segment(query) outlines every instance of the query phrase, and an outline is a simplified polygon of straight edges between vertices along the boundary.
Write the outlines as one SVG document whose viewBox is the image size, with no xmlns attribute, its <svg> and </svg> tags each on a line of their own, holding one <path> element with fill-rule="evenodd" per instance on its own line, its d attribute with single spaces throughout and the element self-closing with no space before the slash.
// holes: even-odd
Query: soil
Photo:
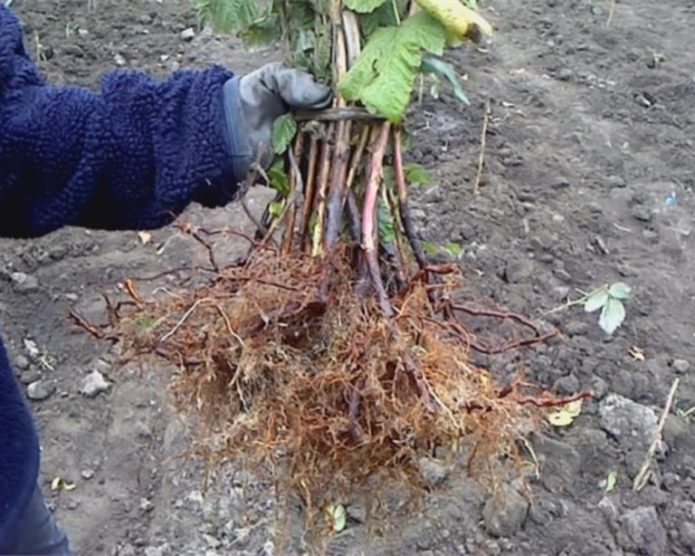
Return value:
<svg viewBox="0 0 695 556">
<path fill-rule="evenodd" d="M 574 306 L 544 318 L 559 327 L 562 335 L 549 343 L 482 360 L 503 379 L 522 367 L 533 380 L 568 394 L 589 387 L 596 393 L 570 427 L 543 431 L 528 438 L 540 466 L 522 490 L 517 483 L 499 484 L 492 494 L 445 465 L 430 462 L 439 485 L 418 511 L 393 519 L 389 536 L 367 535 L 360 501 L 350 501 L 348 527 L 330 543 L 331 554 L 436 554 L 530 554 L 539 555 L 690 554 L 695 552 L 695 434 L 685 412 L 695 405 L 695 330 L 692 323 L 695 291 L 695 259 L 692 255 L 695 169 L 695 52 L 691 47 L 695 2 L 680 0 L 615 2 L 591 0 L 490 0 L 483 8 L 498 30 L 486 49 L 465 48 L 449 57 L 466 72 L 470 107 L 462 108 L 444 91 L 437 100 L 426 94 L 410 120 L 411 157 L 433 172 L 434 184 L 417 190 L 414 209 L 423 237 L 437 245 L 455 241 L 464 247 L 459 259 L 468 281 L 464 294 L 472 305 L 505 307 L 535 317 L 605 283 L 624 280 L 634 289 L 624 325 L 610 339 L 598 328 L 598 317 Z M 34 385 L 32 405 L 41 430 L 43 454 L 41 483 L 52 508 L 80 554 L 301 554 L 301 525 L 295 519 L 286 524 L 286 544 L 278 544 L 273 486 L 228 468 L 213 475 L 205 491 L 201 464 L 177 456 L 186 446 L 187 428 L 169 409 L 162 368 L 114 369 L 108 348 L 72 326 L 67 317 L 71 305 L 93 319 L 103 318 L 101 294 L 116 291 L 125 277 L 150 276 L 203 255 L 172 226 L 153 233 L 147 245 L 135 232 L 107 233 L 68 228 L 38 241 L 0 241 L 0 320 L 21 382 Z M 16 7 L 26 25 L 29 45 L 50 82 L 96 88 L 103 72 L 121 65 L 163 76 L 180 67 L 203 67 L 215 61 L 243 73 L 271 59 L 272 55 L 247 54 L 235 42 L 197 31 L 193 40 L 183 40 L 181 32 L 197 23 L 188 1 L 18 0 Z M 674 378 L 681 379 L 648 485 L 638 493 L 631 489 Z M 245 224 L 238 205 L 206 213 L 193 206 L 183 217 L 193 222 Z M 108 390 L 89 397 L 80 392 L 87 375 L 96 369 L 109 380 Z M 491 108 L 479 195 L 473 194 L 487 102 Z M 480 322 L 480 334 L 496 334 L 497 322 Z M 76 486 L 50 490 L 56 476 Z M 252 200 L 259 209 L 268 195 L 260 189 Z M 152 288 L 168 285 L 172 277 L 146 283 Z M 617 471 L 617 484 L 607 490 L 607 477 Z M 230 257 L 244 246 L 225 245 Z"/>
</svg>

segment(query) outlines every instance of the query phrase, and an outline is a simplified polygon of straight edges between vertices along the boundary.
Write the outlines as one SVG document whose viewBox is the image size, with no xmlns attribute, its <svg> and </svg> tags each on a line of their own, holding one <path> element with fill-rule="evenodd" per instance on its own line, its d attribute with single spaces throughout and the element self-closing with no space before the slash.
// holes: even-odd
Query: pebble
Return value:
<svg viewBox="0 0 695 556">
<path fill-rule="evenodd" d="M 657 425 L 657 417 L 653 410 L 617 394 L 610 394 L 602 400 L 599 409 L 601 427 L 615 437 L 622 443 L 632 443 L 636 440 L 639 444 L 637 449 L 646 449 L 651 442 Z"/>
<path fill-rule="evenodd" d="M 84 378 L 80 393 L 89 398 L 93 398 L 109 389 L 110 385 L 105 379 L 103 375 L 98 371 L 95 370 Z"/>
<path fill-rule="evenodd" d="M 19 375 L 19 379 L 20 383 L 26 385 L 37 382 L 41 379 L 41 373 L 34 369 L 30 369 L 23 372 Z"/>
<path fill-rule="evenodd" d="M 651 211 L 647 208 L 642 206 L 637 206 L 632 209 L 631 214 L 634 219 L 642 222 L 649 223 L 652 219 L 652 215 Z"/>
<path fill-rule="evenodd" d="M 565 189 L 571 186 L 570 182 L 567 178 L 563 177 L 557 177 L 552 183 L 552 187 L 556 189 Z"/>
<path fill-rule="evenodd" d="M 672 366 L 677 373 L 683 374 L 687 372 L 690 368 L 690 364 L 687 360 L 681 359 L 675 359 L 672 364 Z"/>
<path fill-rule="evenodd" d="M 22 272 L 13 272 L 10 276 L 15 292 L 23 294 L 32 293 L 38 290 L 39 286 L 38 279 L 35 277 Z"/>
<path fill-rule="evenodd" d="M 510 262 L 506 267 L 505 272 L 505 276 L 508 282 L 513 283 L 521 283 L 526 281 L 533 275 L 534 269 L 534 265 L 532 261 L 527 259 L 520 259 Z"/>
<path fill-rule="evenodd" d="M 28 339 L 23 340 L 24 347 L 30 359 L 36 361 L 40 356 L 40 351 L 35 341 Z"/>
<path fill-rule="evenodd" d="M 580 388 L 580 383 L 578 379 L 575 375 L 572 374 L 562 377 L 556 381 L 554 386 L 556 390 L 559 395 L 571 395 L 579 392 Z"/>
<path fill-rule="evenodd" d="M 515 489 L 510 486 L 505 485 L 485 503 L 483 510 L 483 517 L 486 530 L 492 535 L 496 537 L 509 537 L 515 534 L 522 526 L 528 514 L 529 506 L 529 502 Z"/>
<path fill-rule="evenodd" d="M 67 504 L 67 509 L 72 510 L 74 510 L 78 508 L 79 506 L 79 501 L 75 500 L 69 500 Z"/>
<path fill-rule="evenodd" d="M 643 553 L 649 556 L 661 556 L 667 553 L 667 537 L 666 532 L 660 522 L 655 507 L 650 506 L 646 507 L 639 507 L 625 512 L 621 518 L 621 524 L 631 543 L 632 544 L 624 547 L 630 549 L 638 549 Z"/>
<path fill-rule="evenodd" d="M 81 470 L 81 477 L 86 480 L 88 480 L 92 479 L 95 473 L 94 469 L 88 468 L 84 468 L 86 469 Z"/>
<path fill-rule="evenodd" d="M 74 44 L 65 45 L 62 49 L 63 54 L 80 58 L 84 58 L 84 50 L 78 45 Z"/>
<path fill-rule="evenodd" d="M 627 186 L 626 181 L 621 177 L 616 175 L 612 175 L 606 178 L 605 183 L 608 187 L 615 188 L 623 188 Z"/>
<path fill-rule="evenodd" d="M 42 380 L 38 380 L 28 385 L 27 390 L 27 396 L 30 400 L 37 401 L 43 401 L 49 398 L 56 391 L 56 387 L 51 383 Z"/>
<path fill-rule="evenodd" d="M 117 66 L 122 67 L 126 66 L 127 65 L 127 61 L 125 57 L 124 56 L 120 54 L 116 54 L 114 57 L 114 62 Z"/>
<path fill-rule="evenodd" d="M 23 355 L 18 355 L 14 360 L 14 365 L 16 369 L 23 370 L 27 370 L 29 367 L 30 363 L 28 359 L 28 358 Z"/>
<path fill-rule="evenodd" d="M 152 511 L 154 508 L 154 504 L 149 499 L 145 498 L 141 498 L 140 500 L 139 507 L 141 512 L 145 512 L 146 513 Z"/>
<path fill-rule="evenodd" d="M 556 78 L 561 81 L 567 81 L 571 80 L 574 74 L 574 72 L 569 68 L 566 67 L 561 69 L 557 72 Z"/>
<path fill-rule="evenodd" d="M 135 426 L 135 431 L 137 436 L 143 438 L 150 438 L 152 435 L 152 431 L 150 427 L 145 423 L 141 421 L 138 421 Z"/>
<path fill-rule="evenodd" d="M 445 481 L 449 474 L 449 471 L 443 463 L 435 459 L 423 457 L 418 461 L 418 465 L 420 472 L 425 480 L 432 485 L 438 485 Z"/>
<path fill-rule="evenodd" d="M 189 27 L 181 32 L 180 34 L 180 38 L 185 41 L 190 41 L 194 39 L 195 37 L 195 30 L 191 27 Z"/>
<path fill-rule="evenodd" d="M 689 521 L 685 521 L 679 526 L 679 530 L 680 539 L 684 546 L 688 548 L 692 552 L 690 553 L 695 553 L 695 524 Z"/>
</svg>

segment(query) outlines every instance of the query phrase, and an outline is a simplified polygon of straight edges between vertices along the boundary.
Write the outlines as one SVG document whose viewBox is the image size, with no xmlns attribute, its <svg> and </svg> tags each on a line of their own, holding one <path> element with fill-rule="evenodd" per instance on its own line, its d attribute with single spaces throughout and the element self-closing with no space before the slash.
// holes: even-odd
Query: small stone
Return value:
<svg viewBox="0 0 695 556">
<path fill-rule="evenodd" d="M 213 549 L 219 548 L 222 544 L 222 542 L 217 538 L 209 534 L 204 534 L 203 537 L 205 540 L 208 546 Z"/>
<path fill-rule="evenodd" d="M 605 183 L 608 187 L 613 188 L 623 188 L 627 186 L 626 181 L 621 177 L 616 175 L 612 175 L 606 178 Z"/>
<path fill-rule="evenodd" d="M 63 54 L 80 58 L 84 58 L 84 51 L 79 45 L 73 44 L 68 44 L 70 45 L 65 45 L 62 49 Z"/>
<path fill-rule="evenodd" d="M 682 359 L 675 359 L 672 364 L 672 366 L 677 373 L 682 374 L 687 373 L 690 367 L 690 363 L 686 360 Z"/>
<path fill-rule="evenodd" d="M 140 511 L 145 513 L 150 512 L 154 509 L 154 504 L 147 498 L 141 498 L 140 501 L 139 505 Z"/>
<path fill-rule="evenodd" d="M 114 61 L 117 66 L 122 67 L 126 66 L 127 62 L 126 58 L 122 55 L 117 53 L 114 57 Z"/>
<path fill-rule="evenodd" d="M 95 473 L 94 469 L 88 468 L 84 468 L 86 469 L 81 470 L 81 477 L 86 480 L 88 480 L 92 479 Z"/>
<path fill-rule="evenodd" d="M 555 389 L 559 395 L 569 395 L 576 394 L 580 389 L 580 385 L 579 381 L 576 376 L 570 374 L 570 375 L 562 377 L 555 382 Z"/>
<path fill-rule="evenodd" d="M 573 279 L 571 275 L 566 269 L 562 268 L 556 268 L 553 273 L 556 277 L 562 281 L 566 283 L 572 283 Z"/>
<path fill-rule="evenodd" d="M 28 358 L 23 355 L 18 355 L 14 360 L 14 365 L 16 369 L 23 370 L 27 370 L 29 367 L 30 363 L 28 359 Z"/>
<path fill-rule="evenodd" d="M 67 504 L 67 509 L 72 510 L 74 510 L 78 508 L 79 506 L 79 501 L 75 500 L 69 500 Z"/>
<path fill-rule="evenodd" d="M 570 68 L 564 67 L 557 72 L 556 77 L 559 81 L 567 81 L 571 80 L 574 74 L 574 73 Z"/>
<path fill-rule="evenodd" d="M 638 449 L 646 449 L 651 442 L 657 425 L 657 417 L 653 410 L 617 394 L 609 394 L 601 403 L 599 408 L 600 422 L 602 428 L 618 439 L 621 443 L 634 445 L 635 440 L 638 444 Z"/>
<path fill-rule="evenodd" d="M 35 361 L 39 359 L 40 355 L 40 351 L 35 341 L 28 339 L 24 339 L 23 342 L 27 354 L 31 360 Z"/>
<path fill-rule="evenodd" d="M 670 472 L 668 472 L 663 475 L 662 480 L 662 485 L 668 490 L 670 490 L 679 484 L 682 478 L 678 474 Z"/>
<path fill-rule="evenodd" d="M 534 269 L 534 265 L 532 261 L 528 259 L 521 259 L 511 262 L 507 265 L 504 273 L 508 282 L 513 283 L 522 283 L 528 280 L 533 275 Z"/>
<path fill-rule="evenodd" d="M 137 436 L 143 438 L 150 438 L 152 435 L 152 431 L 150 427 L 145 423 L 141 421 L 138 421 L 135 426 L 135 431 Z"/>
<path fill-rule="evenodd" d="M 445 481 L 449 474 L 449 471 L 443 463 L 435 459 L 422 457 L 418 462 L 418 465 L 420 472 L 425 480 L 432 485 L 438 485 Z"/>
<path fill-rule="evenodd" d="M 689 549 L 691 553 L 695 553 L 695 524 L 689 521 L 685 521 L 680 525 L 678 530 L 682 544 Z"/>
<path fill-rule="evenodd" d="M 41 373 L 34 369 L 30 369 L 23 372 L 19 375 L 19 380 L 21 384 L 28 385 L 36 382 L 41 379 Z"/>
<path fill-rule="evenodd" d="M 22 272 L 15 272 L 10 275 L 13 285 L 14 292 L 15 291 L 22 294 L 32 293 L 38 290 L 39 286 L 37 278 Z"/>
<path fill-rule="evenodd" d="M 522 526 L 527 516 L 529 507 L 529 502 L 515 489 L 510 486 L 505 485 L 485 503 L 483 510 L 483 517 L 486 530 L 492 535 L 496 537 L 509 537 L 515 534 Z"/>
<path fill-rule="evenodd" d="M 180 34 L 180 38 L 185 41 L 190 41 L 194 39 L 195 37 L 195 30 L 191 27 L 189 27 L 181 32 Z"/>
<path fill-rule="evenodd" d="M 570 182 L 567 178 L 563 177 L 557 177 L 552 183 L 552 187 L 556 189 L 565 189 L 569 187 L 570 187 Z"/>
<path fill-rule="evenodd" d="M 423 209 L 415 208 L 410 211 L 412 219 L 417 221 L 424 220 L 427 218 L 427 213 Z"/>
<path fill-rule="evenodd" d="M 649 223 L 652 219 L 652 215 L 651 211 L 647 208 L 643 206 L 637 206 L 632 209 L 631 214 L 634 219 L 642 222 Z"/>
<path fill-rule="evenodd" d="M 359 523 L 364 523 L 367 518 L 367 511 L 364 502 L 360 501 L 356 501 L 351 503 L 346 506 L 346 512 L 348 517 Z"/>
<path fill-rule="evenodd" d="M 109 389 L 110 385 L 105 379 L 103 375 L 98 371 L 95 370 L 85 377 L 80 392 L 85 396 L 89 398 L 93 398 Z"/>
<path fill-rule="evenodd" d="M 655 507 L 651 506 L 647 507 L 640 507 L 627 511 L 621 518 L 621 524 L 630 542 L 626 543 L 625 548 L 637 550 L 650 556 L 660 556 L 667 553 L 666 549 L 667 545 L 667 537 L 666 532 L 660 522 Z"/>
<path fill-rule="evenodd" d="M 56 391 L 56 387 L 51 383 L 42 380 L 38 380 L 28 385 L 27 390 L 27 396 L 30 400 L 37 401 L 43 401 L 49 398 Z"/>
<path fill-rule="evenodd" d="M 425 191 L 422 197 L 422 201 L 426 203 L 439 203 L 442 199 L 442 194 L 441 190 L 439 186 L 434 186 Z"/>
<path fill-rule="evenodd" d="M 587 322 L 580 320 L 570 320 L 564 327 L 563 331 L 569 336 L 575 336 L 586 335 L 589 329 L 589 326 Z"/>
</svg>

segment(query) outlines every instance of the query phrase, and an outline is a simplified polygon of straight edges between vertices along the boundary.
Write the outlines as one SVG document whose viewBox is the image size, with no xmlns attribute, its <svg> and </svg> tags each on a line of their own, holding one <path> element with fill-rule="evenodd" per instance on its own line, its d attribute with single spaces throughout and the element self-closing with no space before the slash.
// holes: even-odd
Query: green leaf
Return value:
<svg viewBox="0 0 695 556">
<path fill-rule="evenodd" d="M 608 335 L 612 335 L 624 320 L 626 315 L 623 303 L 619 300 L 611 297 L 610 296 L 603 307 L 599 320 L 599 325 Z"/>
<path fill-rule="evenodd" d="M 291 113 L 287 113 L 275 119 L 272 129 L 271 144 L 275 153 L 279 155 L 285 153 L 295 136 L 297 131 L 297 125 L 293 115 Z"/>
<path fill-rule="evenodd" d="M 282 33 L 282 28 L 278 14 L 270 13 L 253 22 L 250 26 L 242 31 L 240 35 L 245 47 L 251 51 L 261 50 L 270 47 L 278 41 Z"/>
<path fill-rule="evenodd" d="M 604 288 L 602 288 L 597 290 L 590 295 L 585 302 L 584 307 L 586 312 L 593 312 L 605 306 L 605 305 L 609 298 L 608 291 Z"/>
<path fill-rule="evenodd" d="M 467 106 L 470 104 L 467 96 L 462 88 L 460 78 L 453 66 L 440 58 L 432 56 L 425 56 L 422 65 L 421 70 L 426 73 L 437 75 L 445 79 L 452 89 L 455 98 Z"/>
<path fill-rule="evenodd" d="M 378 235 L 380 243 L 384 245 L 392 245 L 395 241 L 395 225 L 392 213 L 389 207 L 383 198 L 379 198 L 378 211 Z"/>
<path fill-rule="evenodd" d="M 279 217 L 281 215 L 284 208 L 284 202 L 271 202 L 268 209 L 270 214 L 275 217 Z"/>
<path fill-rule="evenodd" d="M 627 284 L 623 282 L 615 282 L 609 287 L 608 294 L 613 298 L 622 300 L 627 299 L 632 296 L 632 288 Z"/>
<path fill-rule="evenodd" d="M 370 13 L 388 1 L 390 3 L 391 0 L 345 0 L 344 5 L 349 9 L 356 12 L 364 14 L 365 13 Z"/>
<path fill-rule="evenodd" d="M 346 525 L 347 516 L 345 506 L 338 504 L 340 505 L 332 505 L 328 507 L 325 511 L 329 522 L 332 528 L 335 533 L 339 533 L 345 529 Z"/>
<path fill-rule="evenodd" d="M 256 0 L 193 0 L 193 5 L 197 12 L 202 25 L 211 25 L 217 32 L 226 33 L 232 31 L 242 31 L 249 27 L 258 17 L 257 4 Z"/>
<path fill-rule="evenodd" d="M 442 248 L 454 257 L 458 257 L 462 253 L 463 249 L 458 243 L 452 242 L 447 242 Z"/>
<path fill-rule="evenodd" d="M 397 20 L 393 5 L 394 0 L 383 3 L 371 13 L 362 14 L 359 19 L 361 29 L 364 36 L 370 38 L 375 31 L 380 27 L 393 26 L 398 25 L 400 21 L 407 13 L 409 0 L 395 0 L 396 5 L 398 12 L 398 18 Z"/>
<path fill-rule="evenodd" d="M 404 172 L 406 181 L 410 184 L 430 185 L 432 179 L 428 171 L 424 166 L 414 163 L 404 165 Z"/>
<path fill-rule="evenodd" d="M 154 326 L 156 322 L 154 318 L 147 316 L 140 316 L 135 320 L 135 324 L 140 327 L 146 329 L 150 329 Z"/>
<path fill-rule="evenodd" d="M 270 168 L 267 173 L 270 182 L 270 186 L 281 194 L 285 196 L 289 195 L 290 188 L 288 175 L 284 172 L 284 165 L 282 160 L 278 160 Z"/>
<path fill-rule="evenodd" d="M 415 77 L 422 63 L 423 52 L 441 54 L 445 45 L 446 35 L 444 27 L 427 13 L 421 12 L 404 21 L 400 26 L 385 27 L 377 29 L 368 41 L 366 47 L 353 66 L 339 84 L 339 90 L 347 100 L 362 102 L 369 111 L 385 116 L 392 122 L 399 124 L 408 105 L 412 91 Z"/>
<path fill-rule="evenodd" d="M 439 249 L 436 245 L 428 242 L 424 242 L 422 245 L 424 252 L 429 255 L 436 255 Z"/>
<path fill-rule="evenodd" d="M 618 472 L 615 470 L 611 470 L 607 476 L 605 488 L 604 493 L 607 494 L 611 493 L 615 488 L 617 484 L 618 476 Z"/>
</svg>

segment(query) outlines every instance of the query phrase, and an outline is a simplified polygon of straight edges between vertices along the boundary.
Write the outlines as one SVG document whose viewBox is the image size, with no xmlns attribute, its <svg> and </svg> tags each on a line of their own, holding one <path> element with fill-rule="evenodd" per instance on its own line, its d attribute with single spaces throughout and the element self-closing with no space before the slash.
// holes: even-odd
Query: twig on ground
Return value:
<svg viewBox="0 0 695 556">
<path fill-rule="evenodd" d="M 487 132 L 490 115 L 490 100 L 488 99 L 485 105 L 485 111 L 481 134 L 480 151 L 476 176 L 473 189 L 473 193 L 476 197 L 478 194 L 483 172 L 485 157 Z"/>
<path fill-rule="evenodd" d="M 653 457 L 661 440 L 663 430 L 675 398 L 676 391 L 679 384 L 679 378 L 675 378 L 670 389 L 664 408 L 657 426 L 655 430 L 652 442 L 648 449 L 641 467 L 633 482 L 633 491 L 640 491 L 646 484 L 648 480 Z"/>
</svg>

